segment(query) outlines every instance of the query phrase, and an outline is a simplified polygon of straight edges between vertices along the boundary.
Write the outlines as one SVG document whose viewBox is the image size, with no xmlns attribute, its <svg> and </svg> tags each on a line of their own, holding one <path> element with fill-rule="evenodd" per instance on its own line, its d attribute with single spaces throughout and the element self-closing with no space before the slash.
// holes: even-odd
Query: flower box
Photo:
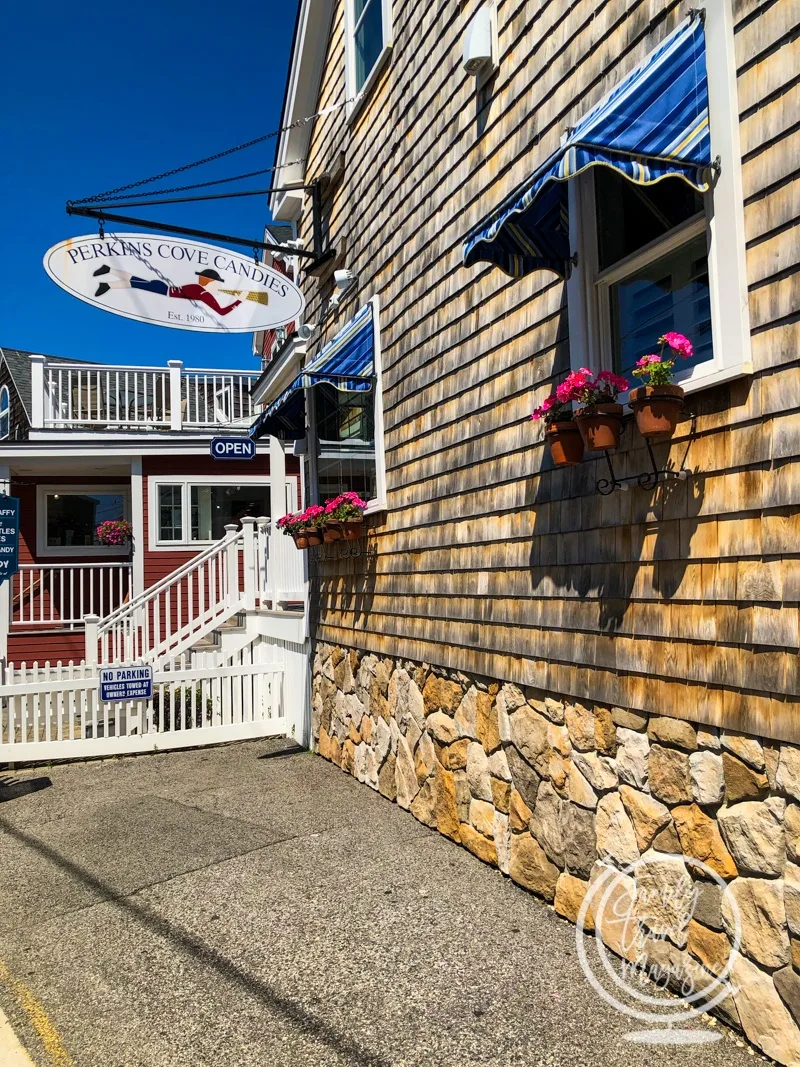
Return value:
<svg viewBox="0 0 800 1067">
<path fill-rule="evenodd" d="M 632 373 L 638 378 L 647 380 L 642 386 L 629 393 L 629 405 L 635 414 L 637 427 L 641 435 L 646 438 L 659 437 L 670 437 L 674 434 L 684 397 L 684 390 L 673 383 L 673 371 L 676 355 L 686 359 L 693 356 L 693 343 L 683 335 L 675 332 L 666 332 L 659 340 L 661 353 L 645 355 L 637 363 Z M 670 348 L 670 355 L 665 357 L 665 348 Z"/>
</svg>

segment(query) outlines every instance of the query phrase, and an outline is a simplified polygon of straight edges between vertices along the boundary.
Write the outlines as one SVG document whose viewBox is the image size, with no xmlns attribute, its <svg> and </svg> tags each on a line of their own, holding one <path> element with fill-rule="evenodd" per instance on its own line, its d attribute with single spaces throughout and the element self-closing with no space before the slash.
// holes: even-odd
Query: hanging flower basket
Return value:
<svg viewBox="0 0 800 1067">
<path fill-rule="evenodd" d="M 584 446 L 578 428 L 573 419 L 573 411 L 568 399 L 564 399 L 567 390 L 566 383 L 562 383 L 555 392 L 550 395 L 532 412 L 531 420 L 545 419 L 545 436 L 554 465 L 558 467 L 577 465 L 582 461 Z"/>
<path fill-rule="evenodd" d="M 342 539 L 342 534 L 337 524 L 326 522 L 326 523 L 323 529 L 323 539 L 324 543 L 335 543 Z"/>
<path fill-rule="evenodd" d="M 584 444 L 578 427 L 574 420 L 563 420 L 549 423 L 545 431 L 545 436 L 554 465 L 558 467 L 577 465 L 581 463 L 584 452 Z"/>
<path fill-rule="evenodd" d="M 646 438 L 665 436 L 671 437 L 675 432 L 684 397 L 684 389 L 671 383 L 658 386 L 644 386 L 631 390 L 629 397 L 629 405 L 635 414 L 637 427 L 641 435 Z"/>
<path fill-rule="evenodd" d="M 618 446 L 622 423 L 623 408 L 616 401 L 619 392 L 629 389 L 627 380 L 607 370 L 595 374 L 586 367 L 571 373 L 530 417 L 534 420 L 544 418 L 547 427 L 546 435 L 555 466 L 566 466 L 581 463 L 584 447 L 591 451 L 612 449 Z M 574 413 L 572 405 L 575 401 L 581 405 Z"/>
<path fill-rule="evenodd" d="M 645 355 L 638 361 L 632 374 L 646 382 L 640 387 L 630 391 L 629 404 L 635 414 L 637 427 L 644 438 L 660 437 L 670 437 L 674 434 L 684 398 L 684 390 L 673 383 L 673 371 L 676 355 L 688 360 L 693 354 L 693 346 L 691 341 L 683 335 L 675 332 L 668 332 L 658 339 L 662 349 L 659 354 Z M 664 351 L 667 347 L 672 351 L 666 358 Z"/>
<path fill-rule="evenodd" d="M 318 507 L 318 514 L 309 514 L 312 508 L 300 513 L 289 513 L 278 520 L 276 526 L 285 534 L 292 537 L 297 548 L 302 550 L 322 543 L 322 534 L 316 523 L 323 509 Z"/>
<path fill-rule="evenodd" d="M 326 520 L 326 528 L 336 530 L 341 538 L 345 540 L 357 540 L 361 535 L 363 528 L 363 513 L 368 504 L 353 492 L 347 492 L 327 501 L 324 509 Z"/>
<path fill-rule="evenodd" d="M 131 543 L 133 535 L 133 529 L 129 520 L 107 520 L 96 527 L 96 534 L 98 541 L 101 545 L 123 549 Z"/>
<path fill-rule="evenodd" d="M 616 449 L 619 445 L 622 426 L 623 406 L 616 403 L 602 403 L 579 408 L 574 415 L 587 451 L 602 451 Z"/>
</svg>

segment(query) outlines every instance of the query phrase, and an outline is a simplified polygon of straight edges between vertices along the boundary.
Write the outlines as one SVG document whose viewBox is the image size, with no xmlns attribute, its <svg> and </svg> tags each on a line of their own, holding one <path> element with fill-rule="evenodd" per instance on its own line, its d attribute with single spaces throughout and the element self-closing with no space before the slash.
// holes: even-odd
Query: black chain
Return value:
<svg viewBox="0 0 800 1067">
<path fill-rule="evenodd" d="M 249 148 L 310 122 L 321 115 L 344 106 L 351 101 L 345 100 L 339 104 L 326 108 L 315 114 L 298 119 L 293 123 L 239 145 L 214 154 L 197 161 L 192 162 L 151 177 L 147 178 L 88 197 L 68 202 L 74 204 L 96 203 L 112 198 L 120 193 L 152 183 L 228 156 L 239 151 Z M 272 171 L 277 168 L 267 168 Z M 220 179 L 223 181 L 235 179 Z M 176 189 L 166 191 L 180 191 Z M 267 172 L 261 171 L 254 174 Z"/>
</svg>

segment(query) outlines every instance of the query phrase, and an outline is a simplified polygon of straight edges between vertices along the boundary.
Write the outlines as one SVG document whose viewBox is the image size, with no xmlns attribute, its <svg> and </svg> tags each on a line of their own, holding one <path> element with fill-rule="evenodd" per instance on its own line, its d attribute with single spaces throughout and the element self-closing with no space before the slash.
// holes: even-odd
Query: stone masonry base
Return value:
<svg viewBox="0 0 800 1067">
<path fill-rule="evenodd" d="M 702 989 L 730 958 L 733 924 L 730 896 L 741 914 L 741 947 L 731 969 L 732 992 L 717 1011 L 767 1054 L 783 1064 L 800 1065 L 800 748 L 690 724 L 685 720 L 570 702 L 542 692 L 343 648 L 319 645 L 313 663 L 313 748 L 327 759 L 553 905 L 558 913 L 575 922 L 589 884 L 605 871 L 640 861 L 636 879 L 622 876 L 632 902 L 648 894 L 646 964 Z M 653 900 L 675 900 L 677 865 L 663 859 L 665 852 L 700 859 L 728 883 L 727 893 L 688 864 L 677 872 L 696 895 L 691 921 L 667 924 L 669 938 L 653 937 Z M 627 955 L 616 930 L 598 920 L 603 941 L 620 954 Z"/>
</svg>

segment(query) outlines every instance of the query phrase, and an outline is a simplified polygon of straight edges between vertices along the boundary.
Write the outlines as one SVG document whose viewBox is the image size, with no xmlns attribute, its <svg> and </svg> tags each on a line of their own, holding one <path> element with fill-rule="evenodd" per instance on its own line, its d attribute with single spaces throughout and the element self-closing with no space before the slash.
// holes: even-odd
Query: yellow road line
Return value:
<svg viewBox="0 0 800 1067">
<path fill-rule="evenodd" d="M 11 974 L 6 965 L 0 960 L 0 979 L 8 988 L 34 1028 L 53 1067 L 74 1067 L 73 1061 L 65 1049 L 59 1034 L 40 1001 L 23 981 Z"/>
</svg>

